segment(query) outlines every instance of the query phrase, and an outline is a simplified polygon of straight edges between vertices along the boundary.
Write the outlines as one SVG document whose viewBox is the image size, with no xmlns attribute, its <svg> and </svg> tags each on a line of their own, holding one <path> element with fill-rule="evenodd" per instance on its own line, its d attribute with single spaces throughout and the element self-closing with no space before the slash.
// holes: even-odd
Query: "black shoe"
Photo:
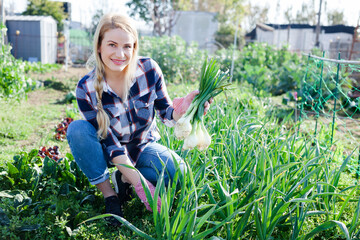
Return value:
<svg viewBox="0 0 360 240">
<path fill-rule="evenodd" d="M 112 173 L 112 181 L 114 185 L 115 189 L 115 193 L 116 192 L 121 203 L 121 205 L 130 200 L 133 198 L 133 194 L 131 186 L 129 183 L 124 183 L 121 179 L 122 174 L 121 173 L 119 170 L 117 170 Z"/>
<path fill-rule="evenodd" d="M 121 203 L 117 196 L 111 196 L 106 198 L 105 199 L 105 213 L 109 213 L 123 217 L 124 217 L 122 209 Z M 106 219 L 110 225 L 115 226 L 120 226 L 123 224 L 115 218 L 113 217 L 108 217 L 104 219 Z"/>
</svg>

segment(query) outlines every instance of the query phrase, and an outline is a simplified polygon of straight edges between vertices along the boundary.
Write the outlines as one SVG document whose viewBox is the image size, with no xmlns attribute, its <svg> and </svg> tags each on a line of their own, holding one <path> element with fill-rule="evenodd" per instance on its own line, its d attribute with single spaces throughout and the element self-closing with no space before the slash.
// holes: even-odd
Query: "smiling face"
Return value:
<svg viewBox="0 0 360 240">
<path fill-rule="evenodd" d="M 135 41 L 132 35 L 123 30 L 119 28 L 111 29 L 105 32 L 98 51 L 100 54 L 101 59 L 104 65 L 106 75 L 109 74 L 118 73 L 122 72 L 132 59 L 134 50 L 134 45 Z"/>
</svg>

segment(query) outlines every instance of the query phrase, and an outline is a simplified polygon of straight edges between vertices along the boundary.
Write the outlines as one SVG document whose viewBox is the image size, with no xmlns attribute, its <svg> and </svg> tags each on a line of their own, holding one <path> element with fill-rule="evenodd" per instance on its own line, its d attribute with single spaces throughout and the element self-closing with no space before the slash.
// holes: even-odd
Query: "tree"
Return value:
<svg viewBox="0 0 360 240">
<path fill-rule="evenodd" d="M 291 24 L 293 21 L 292 12 L 291 14 L 292 10 L 292 7 L 290 7 L 286 9 L 284 13 L 284 17 L 289 24 Z"/>
<path fill-rule="evenodd" d="M 89 31 L 92 37 L 95 34 L 96 28 L 101 18 L 104 14 L 104 13 L 103 9 L 98 9 L 94 15 L 93 15 L 91 23 L 89 30 Z"/>
<path fill-rule="evenodd" d="M 334 10 L 329 12 L 328 11 L 327 16 L 328 24 L 331 25 L 335 25 L 344 24 L 345 26 L 346 22 L 344 19 L 344 13 L 342 11 Z"/>
<path fill-rule="evenodd" d="M 240 24 L 245 16 L 249 14 L 243 0 L 196 0 L 198 1 L 190 0 L 178 0 L 178 8 L 186 8 L 186 10 L 213 12 L 217 13 L 216 18 L 219 24 L 219 28 L 216 33 L 215 40 L 224 46 L 229 46 L 234 43 L 234 36 L 236 31 L 236 27 Z"/>
<path fill-rule="evenodd" d="M 268 13 L 269 9 L 270 8 L 257 6 L 258 5 L 252 6 L 251 3 L 248 7 L 246 15 L 246 17 L 245 17 L 248 22 L 248 30 L 252 29 L 257 25 L 255 24 L 259 22 L 266 23 L 268 20 Z"/>
<path fill-rule="evenodd" d="M 33 15 L 48 16 L 52 16 L 55 20 L 57 23 L 58 32 L 63 30 L 63 21 L 67 16 L 66 12 L 65 14 L 64 12 L 63 3 L 61 2 L 56 2 L 45 0 L 28 0 L 28 4 L 26 10 L 21 14 L 24 15 Z"/>
<path fill-rule="evenodd" d="M 177 6 L 177 1 L 163 0 L 132 0 L 125 4 L 131 9 L 130 16 L 135 17 L 139 17 L 147 23 L 153 23 L 153 31 L 154 35 L 161 36 L 166 34 L 170 35 L 173 26 L 174 26 L 177 19 L 179 15 L 176 14 Z"/>
<path fill-rule="evenodd" d="M 294 23 L 305 24 L 310 24 L 315 25 L 317 22 L 317 17 L 316 19 L 317 13 L 315 10 L 314 1 L 311 1 L 313 2 L 309 5 L 305 3 L 303 3 L 300 11 L 297 11 L 296 16 L 294 20 Z"/>
</svg>

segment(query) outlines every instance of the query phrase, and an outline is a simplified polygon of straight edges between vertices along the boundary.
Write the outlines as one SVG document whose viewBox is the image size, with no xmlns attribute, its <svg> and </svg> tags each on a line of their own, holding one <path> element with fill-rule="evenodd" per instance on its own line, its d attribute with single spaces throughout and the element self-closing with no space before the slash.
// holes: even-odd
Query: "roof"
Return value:
<svg viewBox="0 0 360 240">
<path fill-rule="evenodd" d="M 284 29 L 288 29 L 290 26 L 290 29 L 316 29 L 316 25 L 302 24 L 260 24 L 262 25 L 257 24 L 257 26 L 266 31 L 268 30 L 262 26 L 267 26 L 276 30 L 280 29 L 280 30 Z M 321 26 L 321 31 L 323 31 L 326 33 L 347 33 L 353 35 L 355 30 L 355 27 L 342 25 L 335 25 L 331 26 Z M 256 28 L 255 28 L 250 32 L 245 35 L 245 36 L 252 39 L 255 39 L 256 35 Z"/>
<path fill-rule="evenodd" d="M 10 16 L 6 16 L 6 21 L 55 21 L 53 17 L 49 16 L 42 16 L 24 15 L 14 15 Z"/>
</svg>

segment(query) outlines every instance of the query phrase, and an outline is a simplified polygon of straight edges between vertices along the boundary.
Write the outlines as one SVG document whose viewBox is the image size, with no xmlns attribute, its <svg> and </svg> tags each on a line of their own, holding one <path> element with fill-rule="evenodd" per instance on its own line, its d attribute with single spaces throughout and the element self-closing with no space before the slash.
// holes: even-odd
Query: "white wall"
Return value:
<svg viewBox="0 0 360 240">
<path fill-rule="evenodd" d="M 316 34 L 314 30 L 310 28 L 300 29 L 276 29 L 273 31 L 266 31 L 258 27 L 256 30 L 257 38 L 257 42 L 265 42 L 271 45 L 275 45 L 278 49 L 285 45 L 289 44 L 289 50 L 299 52 L 304 52 L 308 53 L 315 46 L 315 42 Z M 322 32 L 319 37 L 321 51 L 322 50 L 329 52 L 335 52 L 340 50 L 345 53 L 344 58 L 346 55 L 346 49 L 350 50 L 351 45 L 352 41 L 352 35 L 348 33 L 330 33 L 326 34 Z M 338 43 L 338 48 L 336 49 L 334 48 L 335 44 L 333 43 Z"/>
<path fill-rule="evenodd" d="M 198 43 L 200 48 L 208 48 L 214 42 L 214 38 L 215 34 L 218 29 L 218 22 L 214 19 L 216 14 L 207 12 L 191 11 L 179 11 L 177 13 L 179 17 L 174 27 L 173 27 L 171 35 L 178 35 L 184 39 L 188 43 L 194 41 Z"/>
</svg>

